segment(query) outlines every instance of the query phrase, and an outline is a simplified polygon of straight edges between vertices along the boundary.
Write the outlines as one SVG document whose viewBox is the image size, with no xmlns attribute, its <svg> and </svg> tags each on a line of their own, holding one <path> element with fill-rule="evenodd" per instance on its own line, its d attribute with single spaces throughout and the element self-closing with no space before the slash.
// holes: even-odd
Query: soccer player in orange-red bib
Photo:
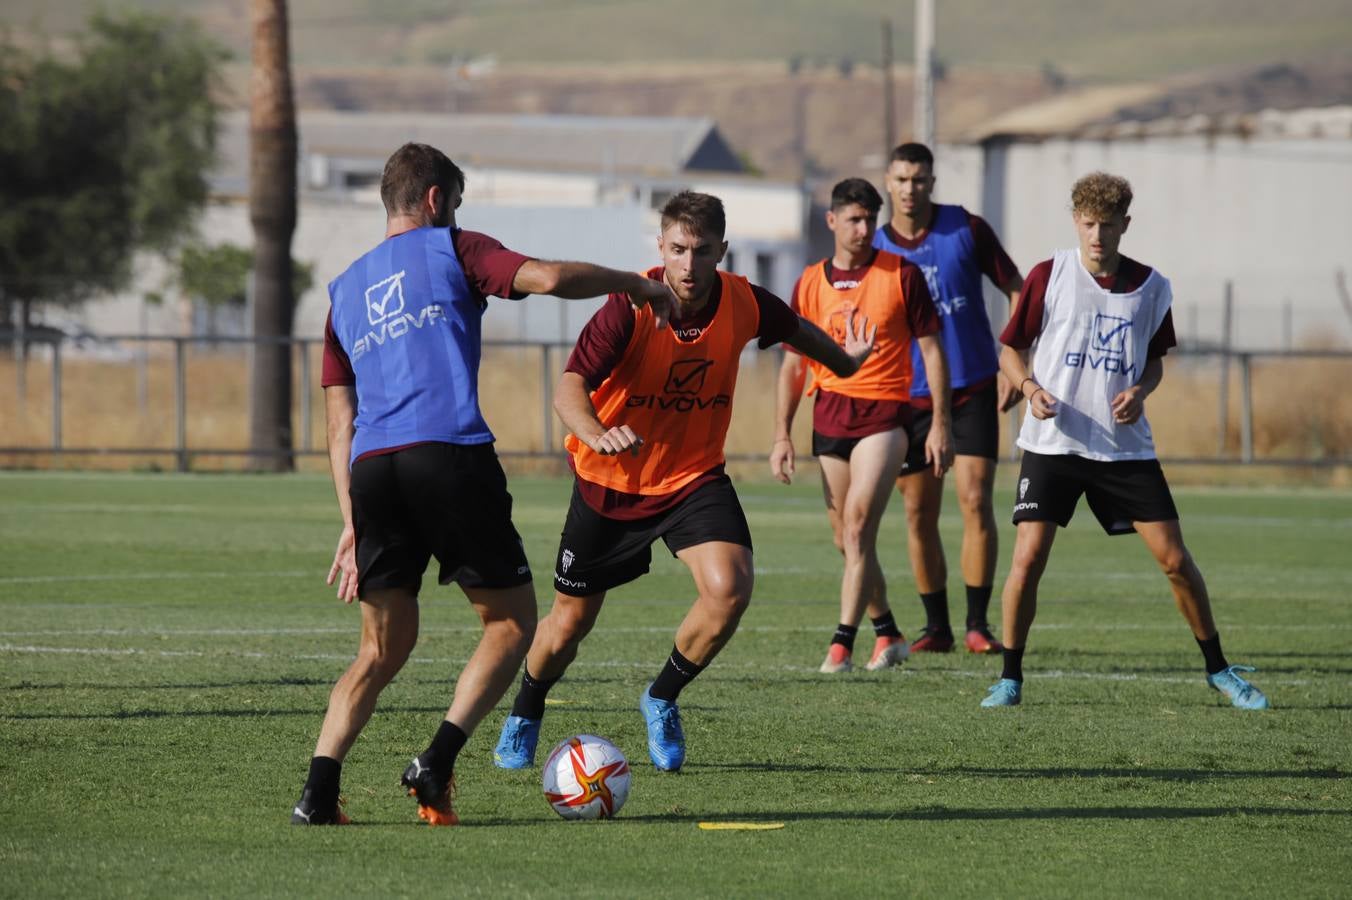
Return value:
<svg viewBox="0 0 1352 900">
<path fill-rule="evenodd" d="M 806 319 L 835 334 L 852 315 L 863 315 L 877 328 L 875 350 L 855 377 L 845 380 L 796 354 L 786 354 L 780 373 L 774 440 L 769 461 L 774 475 L 786 484 L 794 473 L 795 453 L 790 431 L 810 367 L 814 383 L 813 452 L 819 459 L 826 505 L 836 544 L 844 557 L 839 621 L 820 671 L 833 674 L 851 670 L 853 646 L 860 620 L 867 608 L 875 630 L 875 643 L 867 669 L 884 669 L 904 661 L 909 649 L 887 603 L 885 581 L 876 550 L 878 529 L 895 481 L 907 457 L 913 341 L 934 394 L 934 417 L 923 447 L 925 461 L 938 477 L 953 463 L 949 414 L 949 381 L 944 351 L 938 339 L 939 317 L 920 268 L 899 256 L 872 248 L 882 198 L 872 184 L 861 178 L 849 178 L 835 185 L 826 221 L 834 236 L 834 256 L 806 267 L 795 288 L 792 306 Z"/>
<path fill-rule="evenodd" d="M 650 279 L 664 280 L 677 298 L 668 322 L 652 308 L 637 309 L 622 295 L 613 295 L 583 329 L 556 391 L 554 406 L 570 433 L 565 442 L 577 477 L 556 560 L 554 605 L 539 625 L 527 657 L 520 688 L 493 757 L 503 769 L 533 766 L 547 691 L 565 671 L 598 617 L 607 592 L 648 572 L 652 543 L 660 537 L 693 574 L 698 596 L 679 628 L 669 659 L 638 701 L 647 726 L 649 755 L 657 770 L 678 771 L 685 759 L 685 742 L 676 698 L 730 640 L 751 597 L 753 578 L 751 538 L 745 517 L 724 467 L 724 447 L 741 351 L 754 338 L 762 349 L 783 341 L 844 377 L 856 372 L 872 350 L 873 335 L 863 318 L 851 316 L 841 332 L 842 344 L 794 314 L 782 300 L 743 278 L 717 269 L 726 252 L 724 208 L 717 197 L 687 191 L 676 194 L 663 208 L 658 246 L 664 264 L 647 272 Z"/>
</svg>

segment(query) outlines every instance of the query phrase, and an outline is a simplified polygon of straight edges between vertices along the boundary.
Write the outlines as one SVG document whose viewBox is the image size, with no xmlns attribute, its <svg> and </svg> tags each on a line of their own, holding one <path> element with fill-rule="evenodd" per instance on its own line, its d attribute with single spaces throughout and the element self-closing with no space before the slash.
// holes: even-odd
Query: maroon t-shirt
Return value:
<svg viewBox="0 0 1352 900">
<path fill-rule="evenodd" d="M 1053 261 L 1049 259 L 1036 265 L 1029 273 L 1024 283 L 1016 309 L 1000 336 L 1001 343 L 1016 349 L 1027 349 L 1031 346 L 1042 330 L 1045 307 L 1045 296 L 1052 270 Z M 1095 276 L 1095 282 L 1112 293 L 1129 293 L 1141 287 L 1152 272 L 1151 267 L 1121 255 L 1116 273 L 1109 275 Z M 1148 344 L 1147 358 L 1161 358 L 1177 343 L 1172 318 L 1172 311 L 1168 310 Z"/>
<path fill-rule="evenodd" d="M 522 264 L 532 258 L 506 248 L 495 239 L 478 232 L 460 230 L 452 232 L 452 244 L 468 284 L 478 303 L 485 305 L 487 295 L 520 300 L 528 295 L 513 290 L 514 279 Z M 325 321 L 321 379 L 321 387 L 355 385 L 356 379 L 349 357 L 339 341 L 332 325 L 331 309 Z M 420 441 L 367 452 L 360 455 L 354 463 L 370 457 L 389 454 L 428 442 Z"/>
<path fill-rule="evenodd" d="M 968 225 L 973 237 L 975 258 L 980 271 L 998 287 L 1004 290 L 1006 286 L 1022 278 L 1019 270 L 1005 250 L 991 226 L 980 216 L 968 211 Z M 952 390 L 951 405 L 956 408 L 990 386 L 996 379 L 992 377 Z M 888 222 L 882 226 L 887 238 L 904 249 L 915 249 L 929 236 L 929 228 L 924 229 L 914 238 L 901 237 Z M 932 409 L 933 400 L 931 395 L 913 398 L 912 405 L 919 409 Z"/>
<path fill-rule="evenodd" d="M 613 294 L 585 325 L 564 369 L 582 377 L 590 390 L 598 388 L 613 371 L 627 349 L 635 324 L 634 311 L 626 295 Z M 576 479 L 579 494 L 589 507 L 608 518 L 623 520 L 635 520 L 670 510 L 700 487 L 724 476 L 724 466 L 720 465 L 704 473 L 673 493 L 653 496 L 620 492 L 580 478 Z M 792 337 L 799 329 L 799 318 L 779 297 L 753 283 L 751 288 L 759 309 L 758 346 L 763 349 Z M 721 278 L 714 281 L 708 301 L 699 311 L 686 318 L 672 317 L 669 325 L 680 341 L 695 341 L 712 321 L 721 301 Z M 648 269 L 647 276 L 655 280 L 663 279 L 664 270 L 661 266 Z"/>
<path fill-rule="evenodd" d="M 910 422 L 912 406 L 909 401 L 898 401 L 857 398 L 819 389 L 813 406 L 813 430 L 825 436 L 839 438 L 859 438 L 905 426 Z M 942 325 L 921 269 L 904 259 L 898 275 L 912 339 L 937 333 Z M 838 290 L 847 290 L 856 286 L 863 280 L 876 258 L 876 250 L 864 265 L 854 269 L 842 270 L 835 268 L 829 258 L 821 262 L 828 283 Z M 792 290 L 791 309 L 798 312 L 801 277 Z"/>
</svg>

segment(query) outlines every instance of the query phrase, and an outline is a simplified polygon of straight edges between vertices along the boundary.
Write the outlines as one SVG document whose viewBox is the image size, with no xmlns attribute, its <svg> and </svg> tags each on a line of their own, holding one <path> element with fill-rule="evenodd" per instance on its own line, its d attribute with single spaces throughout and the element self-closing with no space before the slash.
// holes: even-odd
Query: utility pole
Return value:
<svg viewBox="0 0 1352 900">
<path fill-rule="evenodd" d="M 915 92 L 914 115 L 914 140 L 933 148 L 935 135 L 934 90 L 933 76 L 934 70 L 933 52 L 935 40 L 935 17 L 934 0 L 915 0 Z"/>
<path fill-rule="evenodd" d="M 883 122 L 883 164 L 887 163 L 896 138 L 895 107 L 893 71 L 893 24 L 890 17 L 884 17 L 882 21 L 882 58 L 881 62 L 884 117 Z"/>
</svg>

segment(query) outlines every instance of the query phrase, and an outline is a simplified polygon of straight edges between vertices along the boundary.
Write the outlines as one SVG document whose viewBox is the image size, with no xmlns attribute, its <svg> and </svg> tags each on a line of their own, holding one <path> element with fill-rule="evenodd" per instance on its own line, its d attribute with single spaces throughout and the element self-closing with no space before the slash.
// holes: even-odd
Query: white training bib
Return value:
<svg viewBox="0 0 1352 900">
<path fill-rule="evenodd" d="M 1144 415 L 1133 425 L 1118 425 L 1110 411 L 1115 396 L 1142 379 L 1149 344 L 1171 306 L 1172 293 L 1169 281 L 1154 269 L 1137 291 L 1115 294 L 1100 286 L 1082 264 L 1077 249 L 1056 251 L 1044 302 L 1042 330 L 1030 349 L 1033 378 L 1059 401 L 1057 416 L 1041 421 L 1026 412 L 1017 443 L 1022 449 L 1040 454 L 1059 455 L 1068 454 L 1105 461 L 1155 458 L 1152 432 Z"/>
</svg>

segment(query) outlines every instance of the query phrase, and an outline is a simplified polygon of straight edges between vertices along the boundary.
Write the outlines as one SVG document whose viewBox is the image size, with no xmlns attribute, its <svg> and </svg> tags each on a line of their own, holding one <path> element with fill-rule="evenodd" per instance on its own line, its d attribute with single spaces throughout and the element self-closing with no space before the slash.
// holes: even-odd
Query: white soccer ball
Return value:
<svg viewBox="0 0 1352 900">
<path fill-rule="evenodd" d="M 543 789 L 546 800 L 561 817 L 572 820 L 608 818 L 616 815 L 625 802 L 630 788 L 631 774 L 626 758 L 616 746 L 603 738 L 588 734 L 581 734 L 563 741 L 552 750 L 543 767 Z"/>
</svg>

